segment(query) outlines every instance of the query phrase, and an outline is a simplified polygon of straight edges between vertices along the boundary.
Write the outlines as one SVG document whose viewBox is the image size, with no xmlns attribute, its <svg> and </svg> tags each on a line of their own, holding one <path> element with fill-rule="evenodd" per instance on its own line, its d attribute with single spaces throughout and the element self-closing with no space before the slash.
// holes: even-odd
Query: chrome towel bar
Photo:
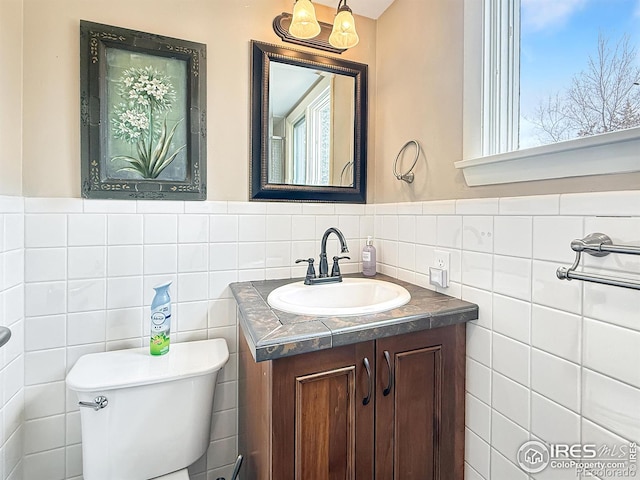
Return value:
<svg viewBox="0 0 640 480">
<path fill-rule="evenodd" d="M 640 247 L 627 245 L 614 245 L 608 235 L 600 233 L 592 233 L 584 238 L 571 241 L 571 247 L 576 253 L 576 257 L 574 263 L 569 267 L 561 267 L 557 269 L 556 274 L 559 279 L 564 280 L 578 280 L 640 290 L 640 282 L 632 280 L 615 278 L 606 276 L 601 276 L 583 273 L 579 273 L 575 271 L 579 264 L 582 252 L 585 252 L 593 256 L 602 257 L 612 253 L 640 255 Z"/>
</svg>

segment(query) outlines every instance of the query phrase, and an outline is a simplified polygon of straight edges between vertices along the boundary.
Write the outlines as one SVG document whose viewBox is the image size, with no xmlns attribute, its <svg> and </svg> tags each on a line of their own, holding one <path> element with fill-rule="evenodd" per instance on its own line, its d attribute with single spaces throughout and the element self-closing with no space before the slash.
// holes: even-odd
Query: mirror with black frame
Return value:
<svg viewBox="0 0 640 480">
<path fill-rule="evenodd" d="M 253 41 L 252 46 L 251 194 L 251 200 L 314 201 L 365 203 L 366 197 L 367 65 Z"/>
</svg>

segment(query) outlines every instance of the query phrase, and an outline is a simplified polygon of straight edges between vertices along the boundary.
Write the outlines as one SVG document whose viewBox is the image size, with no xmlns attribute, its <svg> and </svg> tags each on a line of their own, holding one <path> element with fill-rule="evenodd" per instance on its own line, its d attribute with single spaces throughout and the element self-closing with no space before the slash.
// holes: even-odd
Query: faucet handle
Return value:
<svg viewBox="0 0 640 480">
<path fill-rule="evenodd" d="M 314 261 L 313 257 L 308 259 L 297 259 L 294 263 L 308 262 L 308 266 L 305 280 L 311 279 L 316 277 L 316 275 L 314 265 Z"/>
<path fill-rule="evenodd" d="M 331 277 L 340 276 L 341 274 L 339 266 L 339 260 L 346 259 L 350 259 L 350 257 L 348 256 L 333 256 L 333 264 L 331 273 Z"/>
<path fill-rule="evenodd" d="M 309 258 L 307 259 L 299 259 L 295 260 L 295 263 L 308 262 L 309 264 L 313 264 L 314 262 L 314 258 Z"/>
</svg>

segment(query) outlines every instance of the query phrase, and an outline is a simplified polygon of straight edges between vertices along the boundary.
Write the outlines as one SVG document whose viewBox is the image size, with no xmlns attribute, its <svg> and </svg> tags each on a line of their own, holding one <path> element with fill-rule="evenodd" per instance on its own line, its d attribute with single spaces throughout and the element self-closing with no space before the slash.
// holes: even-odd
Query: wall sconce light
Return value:
<svg viewBox="0 0 640 480">
<path fill-rule="evenodd" d="M 310 0 L 296 0 L 294 5 L 292 17 L 288 32 L 293 36 L 299 39 L 310 39 L 317 36 L 321 32 L 321 28 L 316 18 L 314 7 Z"/>
<path fill-rule="evenodd" d="M 337 48 L 346 49 L 351 48 L 357 45 L 359 41 L 359 38 L 355 28 L 355 21 L 351 10 L 347 5 L 346 0 L 339 0 L 337 11 L 334 21 L 332 32 L 329 38 L 329 43 Z"/>
<path fill-rule="evenodd" d="M 351 10 L 347 5 L 347 0 L 339 0 L 338 6 L 333 25 L 317 21 L 314 7 L 311 0 L 296 0 L 292 14 L 283 13 L 274 19 L 273 26 L 275 33 L 284 41 L 336 53 L 340 53 L 357 45 L 360 40 L 355 29 L 355 21 Z"/>
</svg>

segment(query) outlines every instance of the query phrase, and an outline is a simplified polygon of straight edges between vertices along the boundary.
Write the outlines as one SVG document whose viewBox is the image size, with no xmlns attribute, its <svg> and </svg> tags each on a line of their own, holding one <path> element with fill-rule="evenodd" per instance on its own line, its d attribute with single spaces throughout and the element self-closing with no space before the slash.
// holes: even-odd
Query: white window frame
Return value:
<svg viewBox="0 0 640 480">
<path fill-rule="evenodd" d="M 331 177 L 331 167 L 332 163 L 331 154 L 332 149 L 330 145 L 329 152 L 329 157 L 327 160 L 327 166 L 329 170 L 328 178 L 327 182 L 323 183 L 322 178 L 323 163 L 319 146 L 321 142 L 321 119 L 320 112 L 328 105 L 330 109 L 332 98 L 330 83 L 320 94 L 317 98 L 312 101 L 307 108 L 307 120 L 308 125 L 307 132 L 307 157 L 310 163 L 307 174 L 307 183 L 311 185 L 329 185 Z"/>
<path fill-rule="evenodd" d="M 303 117 L 306 122 L 306 160 L 303 184 L 320 186 L 324 185 L 321 181 L 322 163 L 316 147 L 319 142 L 319 111 L 327 104 L 331 105 L 333 94 L 333 76 L 326 76 L 311 89 L 305 96 L 285 117 L 285 137 L 292 140 L 286 142 L 286 175 L 287 183 L 297 184 L 294 178 L 294 153 L 293 138 L 294 127 Z M 332 157 L 332 148 L 330 148 L 329 156 L 329 184 L 331 179 Z"/>
<path fill-rule="evenodd" d="M 515 151 L 517 144 L 519 109 L 519 44 L 520 34 L 517 14 L 520 8 L 520 0 L 464 0 L 464 91 L 463 160 L 454 163 L 455 167 L 462 170 L 468 185 L 475 186 L 603 174 L 640 172 L 640 127 Z"/>
<path fill-rule="evenodd" d="M 307 175 L 308 135 L 307 131 L 308 127 L 308 121 L 306 115 L 302 115 L 295 120 L 287 124 L 287 129 L 291 132 L 288 136 L 292 141 L 290 147 L 291 151 L 289 168 L 287 169 L 288 175 L 288 183 L 293 184 L 307 184 Z M 304 149 L 297 150 L 299 147 L 296 141 L 298 129 L 301 122 L 305 125 L 302 127 L 304 139 Z M 304 156 L 304 162 L 300 163 L 300 159 L 296 154 L 301 152 Z"/>
</svg>

